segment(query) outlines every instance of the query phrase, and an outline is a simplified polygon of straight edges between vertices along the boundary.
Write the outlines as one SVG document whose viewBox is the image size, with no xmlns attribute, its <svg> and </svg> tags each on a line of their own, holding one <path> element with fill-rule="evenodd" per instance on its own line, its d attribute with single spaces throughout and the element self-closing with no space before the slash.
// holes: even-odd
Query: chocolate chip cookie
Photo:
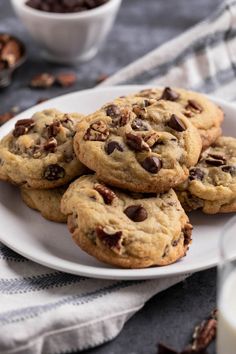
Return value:
<svg viewBox="0 0 236 354">
<path fill-rule="evenodd" d="M 141 97 L 166 100 L 167 101 L 174 102 L 180 105 L 182 113 L 189 119 L 194 126 L 198 129 L 202 139 L 203 150 L 204 149 L 210 146 L 221 134 L 221 124 L 223 120 L 224 116 L 223 112 L 217 105 L 210 101 L 207 97 L 202 94 L 195 92 L 183 89 L 167 87 L 163 89 L 150 89 L 144 90 L 135 95 Z"/>
<path fill-rule="evenodd" d="M 21 196 L 23 200 L 27 206 L 40 212 L 43 217 L 51 221 L 65 223 L 67 222 L 67 218 L 60 210 L 60 205 L 62 197 L 68 186 L 63 186 L 57 188 L 51 189 L 45 190 L 47 189 L 31 189 L 22 187 L 20 188 Z"/>
<path fill-rule="evenodd" d="M 178 187 L 177 193 L 182 204 L 186 211 L 189 211 L 197 209 L 202 209 L 203 212 L 209 214 L 235 212 L 236 210 L 236 139 L 231 137 L 225 137 L 221 136 L 212 146 L 202 153 L 199 163 L 195 167 L 191 168 L 188 180 Z"/>
<path fill-rule="evenodd" d="M 72 143 L 76 124 L 81 120 L 82 116 L 77 114 L 65 114 L 53 109 L 48 109 L 41 112 L 35 113 L 32 118 L 21 119 L 17 121 L 13 130 L 0 141 L 0 179 L 12 182 L 14 184 L 37 189 L 48 189 L 63 185 L 67 183 L 84 172 L 85 168 L 81 162 L 75 156 Z"/>
<path fill-rule="evenodd" d="M 68 216 L 68 226 L 74 240 L 83 250 L 101 261 L 117 266 L 127 268 L 140 268 L 158 265 L 166 265 L 175 262 L 186 254 L 191 240 L 192 227 L 184 211 L 181 206 L 175 193 L 172 189 L 166 193 L 160 195 L 152 194 L 127 193 L 107 186 L 97 180 L 95 176 L 83 176 L 73 182 L 63 196 L 61 204 L 61 211 Z"/>
<path fill-rule="evenodd" d="M 179 105 L 173 102 L 162 100 L 155 100 L 137 97 L 131 98 L 120 98 L 111 103 L 105 105 L 98 111 L 86 117 L 78 125 L 78 130 L 74 139 L 74 147 L 77 157 L 88 167 L 96 172 L 98 179 L 117 187 L 137 192 L 164 192 L 187 178 L 189 167 L 196 164 L 202 147 L 201 139 L 197 130 L 185 116 L 180 112 Z"/>
</svg>

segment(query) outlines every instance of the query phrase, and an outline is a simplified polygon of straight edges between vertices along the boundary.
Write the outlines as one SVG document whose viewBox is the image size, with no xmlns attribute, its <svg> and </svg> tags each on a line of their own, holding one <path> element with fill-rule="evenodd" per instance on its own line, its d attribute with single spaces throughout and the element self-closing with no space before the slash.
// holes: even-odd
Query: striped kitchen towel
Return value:
<svg viewBox="0 0 236 354">
<path fill-rule="evenodd" d="M 66 353 L 91 347 L 98 345 L 115 337 L 129 318 L 144 305 L 147 300 L 155 294 L 180 281 L 183 277 L 146 281 L 115 281 L 92 279 L 66 274 L 43 267 L 20 256 L 1 244 L 0 249 L 0 353 L 49 354 Z M 101 85 L 125 84 L 177 85 L 211 93 L 228 100 L 236 100 L 236 0 L 226 2 L 208 19 L 182 35 L 165 44 L 122 70 Z"/>
</svg>

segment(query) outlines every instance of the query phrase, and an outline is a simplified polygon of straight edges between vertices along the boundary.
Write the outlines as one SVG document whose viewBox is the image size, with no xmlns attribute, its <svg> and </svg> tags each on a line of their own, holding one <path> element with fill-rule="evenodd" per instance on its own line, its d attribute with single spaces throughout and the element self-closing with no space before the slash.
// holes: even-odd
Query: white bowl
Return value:
<svg viewBox="0 0 236 354">
<path fill-rule="evenodd" d="M 74 63 L 88 60 L 95 56 L 100 46 L 107 36 L 108 33 L 111 28 L 122 0 L 110 0 L 105 4 L 93 9 L 82 12 L 61 14 L 62 13 L 52 13 L 40 11 L 32 8 L 25 4 L 26 0 L 10 0 L 16 13 L 20 18 L 31 35 L 35 40 L 42 47 L 44 55 L 48 59 L 55 62 L 64 63 Z"/>
</svg>

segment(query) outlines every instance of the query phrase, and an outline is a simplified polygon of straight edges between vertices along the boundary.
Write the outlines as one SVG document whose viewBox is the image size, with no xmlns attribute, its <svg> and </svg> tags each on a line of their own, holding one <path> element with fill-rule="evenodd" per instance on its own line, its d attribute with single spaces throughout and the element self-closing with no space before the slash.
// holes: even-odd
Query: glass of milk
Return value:
<svg viewBox="0 0 236 354">
<path fill-rule="evenodd" d="M 218 272 L 218 302 L 219 318 L 218 322 L 217 345 L 217 354 L 236 354 L 236 216 L 226 224 L 226 225 L 222 232 L 220 243 L 220 262 Z"/>
</svg>

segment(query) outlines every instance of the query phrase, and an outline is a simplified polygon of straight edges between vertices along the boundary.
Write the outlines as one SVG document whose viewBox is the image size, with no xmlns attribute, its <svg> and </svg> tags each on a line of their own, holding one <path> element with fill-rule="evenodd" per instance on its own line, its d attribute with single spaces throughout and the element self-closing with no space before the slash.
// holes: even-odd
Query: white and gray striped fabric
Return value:
<svg viewBox="0 0 236 354">
<path fill-rule="evenodd" d="M 144 305 L 147 300 L 155 294 L 182 280 L 182 277 L 148 281 L 113 281 L 92 279 L 66 274 L 40 266 L 18 255 L 0 243 L 0 353 L 51 354 L 68 353 L 72 351 L 81 350 L 98 345 L 115 337 L 129 318 Z M 208 19 L 182 35 L 165 44 L 122 70 L 101 85 L 125 84 L 176 85 L 211 93 L 228 100 L 236 100 L 236 0 L 226 2 Z"/>
</svg>

